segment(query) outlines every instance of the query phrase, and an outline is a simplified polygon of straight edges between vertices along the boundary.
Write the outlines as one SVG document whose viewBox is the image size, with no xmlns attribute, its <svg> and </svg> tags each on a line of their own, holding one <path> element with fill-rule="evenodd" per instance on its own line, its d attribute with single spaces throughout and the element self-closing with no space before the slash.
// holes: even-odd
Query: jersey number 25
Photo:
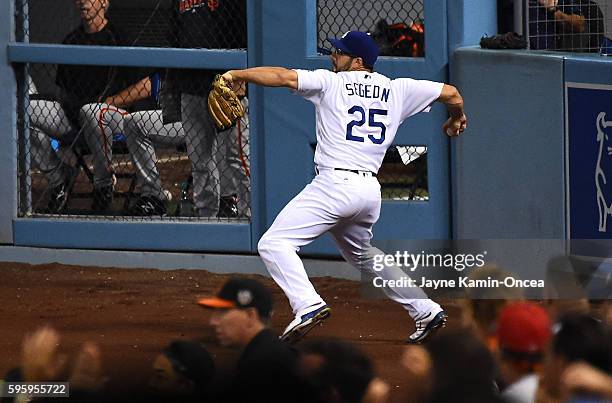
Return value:
<svg viewBox="0 0 612 403">
<path fill-rule="evenodd" d="M 352 121 L 347 124 L 346 139 L 350 141 L 364 142 L 364 138 L 352 134 L 353 127 L 358 126 L 358 127 L 363 126 L 366 122 L 366 111 L 361 106 L 355 105 L 348 110 L 348 113 L 352 115 L 356 113 L 360 114 L 360 118 Z M 375 128 L 380 128 L 381 132 L 379 138 L 369 133 L 368 138 L 375 144 L 382 144 L 385 139 L 386 127 L 382 122 L 376 121 L 377 115 L 387 115 L 387 110 L 377 109 L 370 109 L 368 114 L 368 126 Z"/>
</svg>

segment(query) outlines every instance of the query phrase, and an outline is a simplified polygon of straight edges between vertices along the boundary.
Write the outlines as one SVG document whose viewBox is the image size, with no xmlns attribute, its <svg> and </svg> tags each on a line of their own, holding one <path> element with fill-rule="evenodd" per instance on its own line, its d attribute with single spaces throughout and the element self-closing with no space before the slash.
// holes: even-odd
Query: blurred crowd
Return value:
<svg viewBox="0 0 612 403">
<path fill-rule="evenodd" d="M 215 296 L 200 299 L 196 302 L 209 312 L 209 323 L 219 345 L 235 349 L 239 356 L 231 371 L 217 371 L 227 366 L 200 341 L 172 340 L 156 356 L 150 369 L 148 385 L 114 394 L 104 371 L 99 347 L 90 342 L 85 343 L 74 358 L 60 353 L 60 334 L 50 327 L 44 327 L 26 336 L 23 342 L 21 363 L 4 377 L 4 382 L 39 382 L 62 381 L 70 383 L 70 397 L 63 401 L 198 402 L 360 402 L 377 403 L 397 401 L 408 402 L 463 402 L 467 403 L 516 402 L 612 402 L 612 303 L 606 301 L 570 300 L 526 301 L 513 297 L 495 299 L 461 300 L 461 315 L 424 345 L 406 344 L 394 370 L 404 378 L 406 387 L 399 396 L 392 394 L 390 384 L 378 374 L 372 359 L 357 346 L 341 340 L 312 337 L 294 345 L 281 341 L 269 325 L 273 310 L 272 294 L 264 285 L 253 279 L 233 278 L 228 281 Z M 18 397 L 5 399 L 1 402 L 42 401 L 46 399 Z"/>
</svg>

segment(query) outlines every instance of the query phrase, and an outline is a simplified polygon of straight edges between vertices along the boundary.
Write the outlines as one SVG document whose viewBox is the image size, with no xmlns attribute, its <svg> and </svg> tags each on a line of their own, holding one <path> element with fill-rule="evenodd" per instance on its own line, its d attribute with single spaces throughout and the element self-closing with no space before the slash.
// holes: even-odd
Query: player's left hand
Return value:
<svg viewBox="0 0 612 403">
<path fill-rule="evenodd" d="M 457 118 L 450 117 L 444 124 L 442 128 L 444 133 L 445 133 L 450 137 L 459 136 L 467 127 L 467 118 L 464 113 L 461 117 Z"/>
</svg>

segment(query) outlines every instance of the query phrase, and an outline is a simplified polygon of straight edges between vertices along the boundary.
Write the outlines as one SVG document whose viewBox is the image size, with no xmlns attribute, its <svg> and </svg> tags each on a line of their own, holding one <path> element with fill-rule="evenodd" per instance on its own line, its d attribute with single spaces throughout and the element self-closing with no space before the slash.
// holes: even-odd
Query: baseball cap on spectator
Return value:
<svg viewBox="0 0 612 403">
<path fill-rule="evenodd" d="M 370 67 L 373 67 L 379 55 L 379 47 L 369 33 L 357 31 L 349 31 L 340 38 L 330 38 L 328 39 L 334 47 L 349 55 L 362 58 L 365 64 Z"/>
<path fill-rule="evenodd" d="M 232 278 L 221 289 L 215 297 L 205 298 L 198 300 L 198 304 L 207 308 L 228 309 L 236 308 L 240 309 L 255 308 L 261 318 L 270 318 L 273 306 L 273 300 L 270 291 L 261 283 L 255 280 L 240 278 Z"/>
<path fill-rule="evenodd" d="M 539 358 L 542 354 L 551 338 L 551 323 L 547 313 L 544 309 L 535 303 L 527 302 L 516 302 L 508 305 L 501 311 L 498 323 L 497 333 L 501 350 L 505 353 L 518 358 L 530 359 Z"/>
</svg>

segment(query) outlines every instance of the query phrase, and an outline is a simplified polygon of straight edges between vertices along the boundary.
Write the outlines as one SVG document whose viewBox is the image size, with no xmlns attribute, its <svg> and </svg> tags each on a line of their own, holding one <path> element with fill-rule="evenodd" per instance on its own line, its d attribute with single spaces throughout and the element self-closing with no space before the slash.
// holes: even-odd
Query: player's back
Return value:
<svg viewBox="0 0 612 403">
<path fill-rule="evenodd" d="M 314 162 L 320 166 L 327 167 L 353 169 L 378 172 L 386 151 L 393 141 L 399 126 L 404 119 L 425 109 L 439 97 L 443 84 L 429 81 L 419 81 L 407 78 L 403 78 L 392 80 L 382 74 L 363 71 L 348 71 L 336 73 L 325 70 L 308 71 L 298 70 L 298 92 L 316 105 L 317 145 Z"/>
<path fill-rule="evenodd" d="M 395 136 L 399 120 L 394 117 L 393 98 L 391 80 L 383 75 L 364 71 L 352 71 L 348 72 L 331 73 L 331 84 L 317 110 L 317 148 L 315 158 L 315 163 L 322 166 L 346 168 L 377 172 L 386 151 Z"/>
</svg>

